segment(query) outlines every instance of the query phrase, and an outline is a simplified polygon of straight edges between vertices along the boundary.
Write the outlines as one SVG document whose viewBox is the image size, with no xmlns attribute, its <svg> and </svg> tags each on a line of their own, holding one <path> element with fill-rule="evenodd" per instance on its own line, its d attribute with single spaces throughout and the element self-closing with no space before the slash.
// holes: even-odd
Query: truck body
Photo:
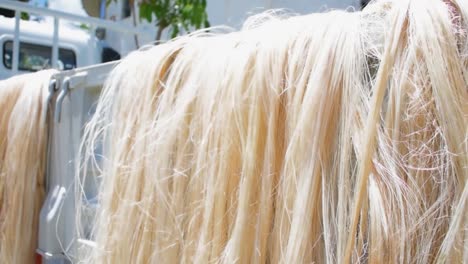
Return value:
<svg viewBox="0 0 468 264">
<path fill-rule="evenodd" d="M 65 264 L 81 261 L 83 255 L 95 246 L 91 237 L 77 239 L 77 233 L 90 234 L 93 227 L 91 223 L 99 207 L 97 199 L 99 184 L 98 171 L 87 171 L 88 177 L 77 187 L 75 175 L 80 146 L 83 137 L 84 127 L 93 114 L 95 105 L 105 81 L 116 62 L 101 63 L 106 61 L 103 55 L 106 48 L 94 33 L 96 28 L 103 27 L 114 33 L 121 32 L 128 36 L 134 34 L 152 36 L 154 32 L 146 32 L 126 24 L 119 24 L 115 22 L 67 14 L 63 12 L 34 7 L 5 0 L 0 6 L 13 9 L 17 13 L 15 18 L 0 17 L 0 80 L 8 78 L 14 75 L 49 68 L 62 70 L 52 78 L 50 85 L 49 110 L 53 117 L 49 121 L 48 154 L 46 176 L 46 198 L 40 213 L 39 226 L 39 237 L 37 253 L 39 263 Z M 41 13 L 52 18 L 42 21 L 20 21 L 19 12 Z M 88 31 L 68 26 L 61 26 L 59 19 L 69 19 L 91 25 Z M 84 230 L 76 230 L 77 196 L 85 208 L 81 213 L 81 219 Z M 96 149 L 95 155 L 99 161 L 101 149 Z"/>
<path fill-rule="evenodd" d="M 52 67 L 52 51 L 54 30 L 53 21 L 44 20 L 42 21 L 20 21 L 19 50 L 18 72 L 13 71 L 13 50 L 15 35 L 15 19 L 0 16 L 0 55 L 2 59 L 0 66 L 0 79 L 5 79 L 19 73 L 25 73 L 50 68 Z M 70 70 L 78 67 L 82 67 L 95 64 L 102 62 L 102 46 L 96 37 L 82 29 L 64 25 L 59 28 L 57 69 L 62 70 Z"/>
</svg>

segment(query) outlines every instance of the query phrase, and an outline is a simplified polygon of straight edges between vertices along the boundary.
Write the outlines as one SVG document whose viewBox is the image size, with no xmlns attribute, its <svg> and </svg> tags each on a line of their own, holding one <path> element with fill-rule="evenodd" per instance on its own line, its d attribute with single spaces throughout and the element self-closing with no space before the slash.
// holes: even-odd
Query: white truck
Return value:
<svg viewBox="0 0 468 264">
<path fill-rule="evenodd" d="M 76 162 L 84 126 L 93 114 L 94 107 L 105 80 L 116 62 L 101 63 L 106 61 L 106 49 L 94 35 L 80 29 L 66 28 L 59 25 L 60 18 L 90 25 L 90 33 L 99 27 L 128 34 L 150 35 L 154 32 L 146 32 L 128 25 L 105 20 L 68 14 L 63 12 L 40 8 L 17 2 L 1 0 L 0 7 L 15 10 L 16 14 L 15 18 L 0 17 L 0 80 L 23 72 L 34 71 L 50 67 L 62 70 L 53 77 L 49 86 L 49 108 L 54 117 L 49 124 L 48 156 L 45 187 L 47 196 L 40 213 L 37 255 L 37 263 L 74 263 L 80 260 L 80 255 L 95 245 L 91 239 L 76 239 L 76 209 L 75 202 L 76 192 L 80 192 L 79 196 L 87 209 L 83 213 L 82 221 L 88 222 L 93 218 L 98 206 L 96 201 L 98 181 L 90 180 L 82 182 L 83 190 L 75 187 Z M 21 21 L 19 15 L 21 11 L 50 17 L 49 22 Z M 85 226 L 84 234 L 91 232 L 92 225 Z M 95 171 L 88 171 L 88 176 L 96 175 Z M 99 160 L 99 148 L 95 154 Z"/>
<path fill-rule="evenodd" d="M 15 10 L 15 18 L 8 18 L 0 15 L 0 80 L 17 74 L 49 68 L 55 68 L 61 70 L 67 70 L 101 63 L 119 59 L 130 51 L 128 50 L 121 52 L 114 50 L 103 40 L 103 36 L 97 39 L 96 35 L 106 35 L 98 33 L 107 32 L 118 33 L 127 35 L 150 36 L 155 32 L 112 21 L 89 17 L 80 16 L 55 10 L 37 7 L 23 3 L 9 0 L 1 0 L 0 7 L 4 9 Z M 27 21 L 19 19 L 22 11 L 45 18 L 38 21 Z M 70 21 L 89 28 L 83 29 L 76 26 L 70 26 Z"/>
<path fill-rule="evenodd" d="M 49 132 L 46 183 L 46 198 L 40 213 L 38 247 L 36 251 L 38 263 L 74 263 L 80 261 L 79 254 L 94 244 L 92 240 L 76 240 L 75 209 L 75 194 L 74 181 L 75 165 L 84 125 L 92 114 L 92 110 L 104 81 L 116 62 L 102 63 L 120 58 L 117 53 L 104 46 L 102 41 L 97 38 L 94 33 L 97 28 L 131 34 L 145 35 L 154 33 L 116 22 L 89 17 L 85 17 L 33 6 L 24 3 L 6 0 L 1 0 L 0 7 L 15 11 L 15 18 L 0 17 L 0 80 L 19 74 L 50 68 L 61 70 L 52 79 L 50 86 L 49 106 L 51 112 L 55 117 L 49 121 Z M 97 181 L 85 182 L 83 199 L 89 210 L 84 213 L 84 221 L 91 219 L 96 209 L 95 197 L 97 190 Z M 46 17 L 44 21 L 24 21 L 20 19 L 21 11 Z M 90 28 L 86 30 L 61 24 L 61 19 L 85 24 Z"/>
<path fill-rule="evenodd" d="M 20 21 L 19 48 L 17 72 L 13 66 L 13 49 L 15 37 L 15 19 L 4 17 L 0 17 L 0 50 L 2 60 L 0 64 L 0 79 L 5 79 L 19 73 L 35 71 L 52 67 L 52 45 L 54 36 L 53 27 L 50 22 L 44 21 Z M 100 63 L 103 62 L 100 55 L 102 47 L 94 36 L 79 28 L 65 27 L 61 27 L 58 33 L 59 37 L 58 52 L 58 56 L 55 67 L 60 70 L 70 70 L 79 67 Z"/>
<path fill-rule="evenodd" d="M 87 171 L 87 181 L 82 182 L 83 189 L 77 188 L 75 181 L 76 163 L 78 156 L 80 143 L 82 139 L 84 126 L 93 114 L 95 103 L 98 98 L 104 82 L 116 62 L 101 64 L 61 72 L 54 75 L 49 86 L 51 94 L 49 104 L 53 118 L 49 122 L 48 155 L 46 177 L 46 199 L 41 210 L 39 222 L 39 239 L 37 253 L 43 263 L 75 263 L 82 259 L 81 254 L 93 247 L 94 243 L 90 238 L 84 239 L 77 239 L 75 222 L 76 214 L 75 198 L 79 196 L 86 208 L 82 215 L 82 222 L 89 223 L 93 218 L 98 206 L 96 200 L 98 184 L 95 171 Z M 86 234 L 91 231 L 92 225 L 88 224 L 82 232 Z M 101 150 L 97 148 L 95 156 L 99 160 Z"/>
</svg>

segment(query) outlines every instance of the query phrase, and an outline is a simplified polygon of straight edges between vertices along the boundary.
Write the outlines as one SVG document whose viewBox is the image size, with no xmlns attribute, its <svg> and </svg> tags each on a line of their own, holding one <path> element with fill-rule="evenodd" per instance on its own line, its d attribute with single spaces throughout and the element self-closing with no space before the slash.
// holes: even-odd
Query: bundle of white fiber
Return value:
<svg viewBox="0 0 468 264">
<path fill-rule="evenodd" d="M 269 13 L 251 17 L 241 31 L 221 35 L 201 32 L 131 54 L 113 70 L 98 104 L 96 114 L 86 129 L 84 172 L 98 144 L 105 143 L 97 221 L 94 231 L 96 247 L 88 260 L 94 263 L 468 263 L 467 185 L 468 171 L 468 2 L 464 0 L 396 0 L 374 2 L 361 12 L 336 11 L 293 17 Z"/>
<path fill-rule="evenodd" d="M 20 75 L 0 82 L 0 228 L 0 263 L 34 263 L 35 252 L 37 247 L 38 219 L 44 196 L 44 177 L 46 161 L 46 145 L 47 135 L 46 112 L 46 101 L 48 94 L 48 82 L 54 71 L 49 70 L 32 74 Z"/>
</svg>

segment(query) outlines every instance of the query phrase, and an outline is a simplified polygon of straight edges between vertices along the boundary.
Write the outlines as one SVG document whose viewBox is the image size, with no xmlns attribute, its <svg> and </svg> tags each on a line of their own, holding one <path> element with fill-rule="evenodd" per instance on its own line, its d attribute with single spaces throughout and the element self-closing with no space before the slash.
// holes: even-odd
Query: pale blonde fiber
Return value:
<svg viewBox="0 0 468 264">
<path fill-rule="evenodd" d="M 334 11 L 302 16 L 292 16 L 271 12 L 251 17 L 241 31 L 224 34 L 200 32 L 130 54 L 114 69 L 105 86 L 94 117 L 86 128 L 81 171 L 89 171 L 88 166 L 98 166 L 102 169 L 98 179 L 100 183 L 99 210 L 91 238 L 96 240 L 96 247 L 85 262 L 102 263 L 468 263 L 468 142 L 468 1 L 396 0 L 374 2 L 361 12 Z M 105 147 L 101 165 L 93 158 L 102 143 Z"/>
<path fill-rule="evenodd" d="M 46 159 L 47 126 L 46 119 L 46 100 L 48 93 L 48 82 L 51 75 L 55 71 L 45 71 L 37 73 L 21 75 L 0 82 L 0 263 L 34 263 L 37 246 L 38 222 L 39 213 L 44 199 L 44 178 Z"/>
</svg>

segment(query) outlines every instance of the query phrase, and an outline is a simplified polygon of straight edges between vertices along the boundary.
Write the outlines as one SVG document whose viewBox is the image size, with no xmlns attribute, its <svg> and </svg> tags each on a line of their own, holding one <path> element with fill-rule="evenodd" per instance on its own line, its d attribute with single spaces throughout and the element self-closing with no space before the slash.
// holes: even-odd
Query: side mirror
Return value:
<svg viewBox="0 0 468 264">
<path fill-rule="evenodd" d="M 103 63 L 113 61 L 122 59 L 121 58 L 121 56 L 118 52 L 113 49 L 109 47 L 103 47 L 102 52 L 102 57 L 101 55 L 102 61 Z"/>
</svg>

